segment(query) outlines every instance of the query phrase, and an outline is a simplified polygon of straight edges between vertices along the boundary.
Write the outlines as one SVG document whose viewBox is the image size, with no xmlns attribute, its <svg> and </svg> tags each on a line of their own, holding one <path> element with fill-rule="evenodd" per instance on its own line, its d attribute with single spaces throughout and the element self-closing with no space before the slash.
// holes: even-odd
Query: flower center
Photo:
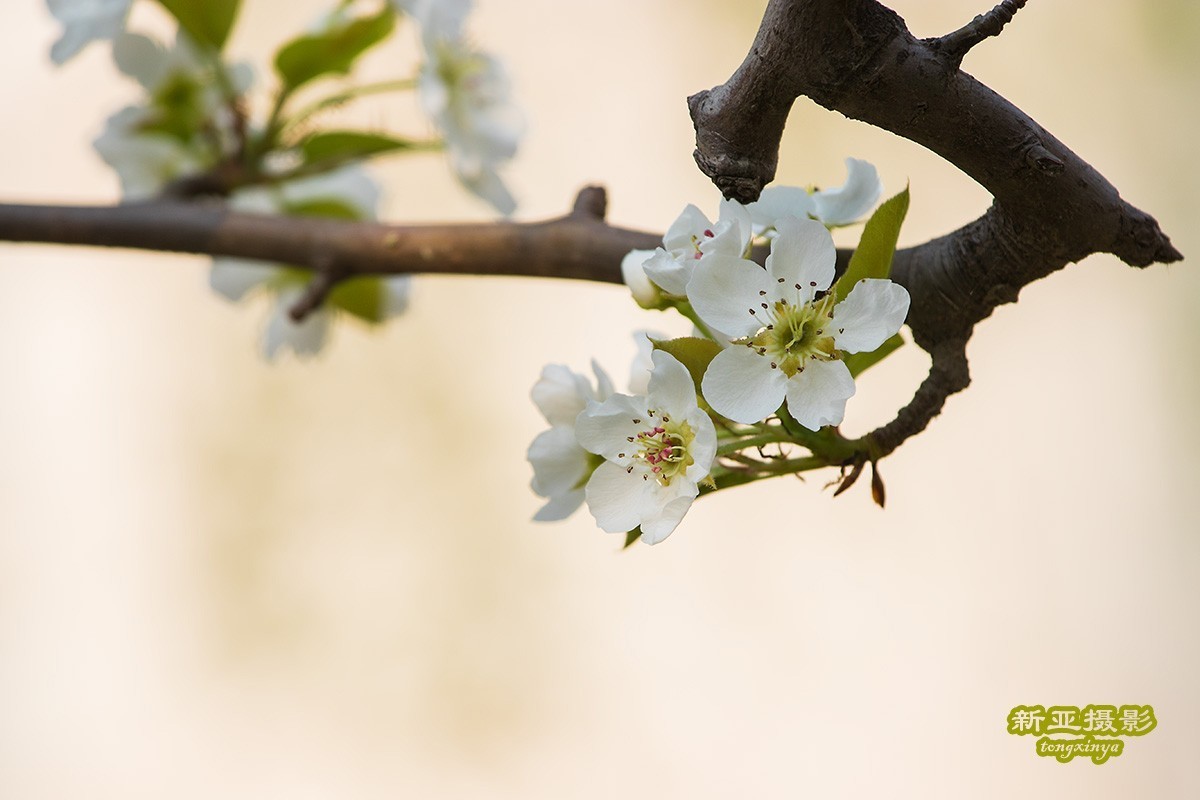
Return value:
<svg viewBox="0 0 1200 800">
<path fill-rule="evenodd" d="M 835 298 L 830 294 L 818 300 L 800 305 L 781 299 L 772 304 L 762 303 L 760 310 L 750 309 L 751 313 L 764 324 L 754 335 L 735 340 L 734 344 L 743 344 L 770 361 L 771 369 L 781 369 L 788 378 L 804 370 L 806 364 L 811 360 L 831 361 L 837 358 L 834 340 L 829 325 Z"/>
<path fill-rule="evenodd" d="M 647 413 L 650 418 L 648 427 L 635 435 L 626 438 L 634 446 L 631 455 L 633 462 L 626 468 L 631 474 L 637 467 L 642 473 L 643 480 L 656 479 L 662 486 L 668 486 L 674 477 L 686 471 L 695 461 L 688 451 L 695 434 L 687 421 L 673 421 L 665 415 L 656 416 L 654 409 Z M 643 419 L 632 419 L 635 424 L 644 424 Z"/>
</svg>

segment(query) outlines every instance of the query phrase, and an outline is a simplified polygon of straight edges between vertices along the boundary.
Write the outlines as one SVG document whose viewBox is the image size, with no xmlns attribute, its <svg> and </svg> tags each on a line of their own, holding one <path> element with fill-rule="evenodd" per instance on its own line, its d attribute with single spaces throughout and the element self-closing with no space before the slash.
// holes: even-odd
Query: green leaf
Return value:
<svg viewBox="0 0 1200 800">
<path fill-rule="evenodd" d="M 341 282 L 331 292 L 327 301 L 333 306 L 339 308 L 369 323 L 378 323 L 384 320 L 384 289 L 382 280 L 377 277 L 358 277 Z"/>
<path fill-rule="evenodd" d="M 414 146 L 411 141 L 378 134 L 354 131 L 326 131 L 313 134 L 302 141 L 300 147 L 306 164 L 335 161 L 349 161 L 402 150 L 410 149 Z"/>
<path fill-rule="evenodd" d="M 852 256 L 846 272 L 837 282 L 835 286 L 837 301 L 843 300 L 860 280 L 870 278 L 888 278 L 901 226 L 908 210 L 910 197 L 908 187 L 904 191 L 886 201 L 878 207 L 865 226 L 858 246 Z"/>
<path fill-rule="evenodd" d="M 642 533 L 639 525 L 626 533 L 625 542 L 622 549 L 627 549 L 640 539 Z"/>
<path fill-rule="evenodd" d="M 867 369 L 880 361 L 906 343 L 903 337 L 898 333 L 885 341 L 880 347 L 873 351 L 856 353 L 845 356 L 843 361 L 849 370 L 852 376 L 856 377 Z"/>
<path fill-rule="evenodd" d="M 240 0 L 159 0 L 162 6 L 176 18 L 183 29 L 194 39 L 201 44 L 210 46 L 219 52 L 223 47 L 231 31 L 238 12 Z"/>
<path fill-rule="evenodd" d="M 275 55 L 275 66 L 285 85 L 284 92 L 290 92 L 313 79 L 329 74 L 348 74 L 358 57 L 371 47 L 387 38 L 394 31 L 395 15 L 389 6 L 375 16 L 360 18 L 321 34 L 309 34 L 294 39 L 283 46 Z"/>
<path fill-rule="evenodd" d="M 284 214 L 292 216 L 324 217 L 334 219 L 353 221 L 361 221 L 363 217 L 359 210 L 345 201 L 335 197 L 318 197 L 302 201 L 285 203 L 281 209 Z"/>
<path fill-rule="evenodd" d="M 670 340 L 651 340 L 654 348 L 670 354 L 688 369 L 693 379 L 698 393 L 704 373 L 713 359 L 722 349 L 716 342 L 706 339 L 695 337 L 683 337 Z"/>
</svg>

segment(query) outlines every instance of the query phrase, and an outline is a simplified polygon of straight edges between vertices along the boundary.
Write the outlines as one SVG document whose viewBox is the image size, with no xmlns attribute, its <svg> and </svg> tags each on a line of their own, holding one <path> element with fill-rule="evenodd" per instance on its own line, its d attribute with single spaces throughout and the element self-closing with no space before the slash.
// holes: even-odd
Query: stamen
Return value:
<svg viewBox="0 0 1200 800">
<path fill-rule="evenodd" d="M 751 315 L 755 315 L 756 313 L 755 309 L 751 308 L 750 307 L 749 312 Z"/>
<path fill-rule="evenodd" d="M 713 238 L 714 234 L 712 230 L 710 229 L 706 229 L 703 231 L 703 235 L 709 238 Z"/>
<path fill-rule="evenodd" d="M 639 418 L 635 418 L 631 421 L 635 424 L 639 424 L 643 421 Z"/>
<path fill-rule="evenodd" d="M 764 290 L 760 290 L 759 293 L 760 296 L 764 296 L 768 293 Z"/>
<path fill-rule="evenodd" d="M 773 369 L 779 368 L 776 362 L 772 361 L 771 363 L 770 361 L 770 367 Z"/>
<path fill-rule="evenodd" d="M 785 281 L 785 279 L 781 277 L 779 278 L 778 279 L 778 283 L 784 283 Z"/>
<path fill-rule="evenodd" d="M 761 308 L 765 309 L 763 310 L 769 309 L 769 308 L 768 304 L 764 303 L 761 303 Z"/>
</svg>

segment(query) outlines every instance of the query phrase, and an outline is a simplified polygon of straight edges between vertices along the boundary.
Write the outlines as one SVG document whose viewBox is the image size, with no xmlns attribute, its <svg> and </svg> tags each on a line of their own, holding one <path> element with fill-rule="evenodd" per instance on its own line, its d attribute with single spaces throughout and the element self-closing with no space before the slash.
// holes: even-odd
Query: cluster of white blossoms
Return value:
<svg viewBox="0 0 1200 800">
<path fill-rule="evenodd" d="M 257 291 L 273 295 L 274 308 L 267 322 L 262 341 L 263 354 L 270 361 L 286 350 L 303 359 L 319 353 L 327 340 L 333 319 L 340 314 L 347 314 L 367 323 L 378 323 L 399 315 L 407 308 L 410 279 L 406 276 L 355 278 L 335 287 L 324 304 L 298 322 L 291 318 L 290 310 L 301 298 L 310 279 L 308 272 L 297 268 L 236 258 L 214 257 L 209 279 L 212 289 L 230 301 L 239 301 Z M 230 207 L 241 212 L 268 214 L 336 216 L 352 220 L 375 220 L 380 190 L 361 168 L 350 166 L 333 172 L 271 186 L 248 188 L 234 192 L 229 201 Z"/>
<path fill-rule="evenodd" d="M 856 386 L 843 356 L 876 350 L 899 331 L 910 307 L 907 290 L 885 278 L 863 278 L 847 291 L 834 291 L 836 252 L 829 228 L 854 223 L 871 211 L 883 192 L 875 168 L 863 161 L 847 159 L 849 177 L 843 186 L 824 191 L 787 187 L 767 188 L 759 202 L 746 206 L 723 200 L 715 223 L 690 204 L 668 230 L 658 250 L 630 252 L 621 268 L 636 301 L 645 308 L 677 308 L 696 322 L 697 337 L 656 343 L 647 391 L 637 396 L 613 394 L 610 381 L 597 368 L 598 388 L 563 367 L 549 367 L 533 394 L 552 428 L 537 438 L 528 455 L 535 472 L 533 490 L 549 500 L 536 519 L 560 519 L 586 501 L 600 528 L 610 532 L 640 531 L 642 541 L 658 543 L 674 530 L 703 485 L 718 489 L 722 468 L 716 454 L 786 440 L 784 426 L 768 424 L 778 414 L 810 431 L 840 424 Z M 749 259 L 756 238 L 771 247 L 764 266 Z M 671 352 L 691 354 L 685 367 Z M 555 397 L 553 419 L 546 398 Z"/>
<path fill-rule="evenodd" d="M 516 209 L 516 202 L 498 173 L 499 168 L 514 157 L 524 128 L 523 116 L 512 100 L 510 81 L 502 64 L 494 57 L 477 49 L 464 33 L 465 20 L 471 9 L 471 0 L 393 0 L 394 4 L 408 12 L 419 26 L 426 60 L 420 72 L 419 89 L 423 107 L 445 138 L 452 168 L 464 186 L 507 216 Z"/>
<path fill-rule="evenodd" d="M 524 123 L 510 97 L 509 83 L 500 62 L 472 46 L 464 31 L 473 0 L 392 0 L 372 5 L 338 2 L 298 36 L 284 41 L 272 60 L 275 94 L 270 116 L 260 121 L 251 115 L 255 73 L 248 64 L 230 64 L 222 53 L 239 6 L 186 0 L 160 5 L 180 23 L 174 42 L 168 45 L 125 29 L 133 0 L 46 0 L 49 10 L 63 25 L 62 37 L 52 46 L 52 59 L 61 65 L 93 41 L 109 40 L 116 69 L 141 85 L 143 99 L 112 114 L 94 145 L 101 158 L 114 169 L 127 201 L 205 193 L 223 196 L 231 209 L 248 213 L 375 220 L 380 193 L 360 162 L 384 152 L 420 151 L 420 143 L 376 131 L 320 130 L 314 120 L 358 97 L 386 91 L 417 90 L 424 110 L 443 136 L 453 173 L 465 186 L 507 216 L 516 205 L 497 170 L 514 156 Z M 297 267 L 230 258 L 214 258 L 210 286 L 223 297 L 236 302 L 254 293 L 271 294 L 275 304 L 263 337 L 263 352 L 269 360 L 288 352 L 304 359 L 318 352 L 328 339 L 333 318 L 347 315 L 374 325 L 403 312 L 408 302 L 409 278 L 361 277 L 338 282 L 315 310 L 296 322 L 290 312 L 305 295 L 313 272 Z M 424 63 L 416 77 L 355 86 L 341 80 L 317 99 L 312 85 L 330 86 L 338 76 L 348 76 L 355 58 L 391 35 L 400 16 L 410 19 L 417 27 Z M 298 111 L 289 102 L 300 93 L 306 101 Z"/>
</svg>

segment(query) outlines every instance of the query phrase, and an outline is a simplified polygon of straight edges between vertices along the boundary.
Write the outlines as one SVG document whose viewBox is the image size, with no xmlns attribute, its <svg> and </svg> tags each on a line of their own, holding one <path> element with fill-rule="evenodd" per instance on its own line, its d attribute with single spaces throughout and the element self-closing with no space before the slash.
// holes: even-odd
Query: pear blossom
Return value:
<svg viewBox="0 0 1200 800">
<path fill-rule="evenodd" d="M 774 230 L 776 220 L 789 216 L 817 219 L 830 228 L 854 224 L 871 211 L 882 194 L 883 188 L 875 167 L 867 161 L 851 158 L 846 158 L 847 180 L 843 185 L 831 189 L 810 191 L 801 187 L 783 186 L 769 186 L 763 189 L 759 200 L 746 206 L 753 224 L 755 236 Z"/>
<path fill-rule="evenodd" d="M 653 368 L 646 395 L 615 394 L 602 402 L 591 401 L 577 419 L 575 433 L 581 446 L 605 459 L 592 474 L 585 488 L 586 502 L 598 525 L 607 532 L 627 532 L 640 525 L 643 540 L 651 545 L 662 541 L 676 528 L 700 490 L 697 484 L 708 476 L 716 454 L 717 436 L 711 419 L 698 406 L 693 380 L 687 369 L 671 355 L 659 350 L 652 354 Z"/>
<path fill-rule="evenodd" d="M 136 80 L 151 98 L 147 105 L 127 106 L 108 118 L 103 133 L 92 144 L 102 159 L 118 173 L 124 199 L 147 199 L 174 179 L 206 170 L 233 147 L 233 120 L 212 73 L 214 67 L 206 62 L 184 34 L 180 34 L 172 47 L 166 47 L 143 35 L 122 33 L 114 39 L 113 58 L 120 72 Z M 249 89 L 254 77 L 250 65 L 240 64 L 231 67 L 226 77 L 231 90 L 239 95 Z M 210 120 L 203 135 L 198 120 Z"/>
<path fill-rule="evenodd" d="M 411 14 L 420 27 L 426 59 L 419 76 L 418 89 L 423 108 L 444 136 L 452 167 L 463 186 L 507 216 L 516 209 L 516 202 L 500 177 L 497 169 L 515 156 L 519 139 L 524 130 L 523 116 L 512 101 L 510 84 L 506 71 L 497 59 L 474 48 L 463 35 L 463 24 L 471 4 L 465 0 L 408 0 L 399 4 Z"/>
<path fill-rule="evenodd" d="M 63 25 L 63 35 L 51 46 L 51 60 L 60 66 L 76 55 L 92 41 L 112 39 L 123 30 L 132 0 L 46 0 L 49 12 Z"/>
<path fill-rule="evenodd" d="M 810 431 L 842 422 L 846 402 L 855 392 L 853 379 L 840 355 L 873 350 L 898 331 L 907 316 L 910 298 L 906 289 L 886 279 L 862 279 L 840 304 L 829 288 L 834 278 L 836 253 L 830 233 L 819 221 L 787 217 L 777 221 L 778 237 L 774 239 L 765 269 L 750 261 L 726 257 L 714 258 L 699 266 L 689 286 L 688 298 L 700 317 L 731 344 L 712 360 L 702 381 L 702 394 L 713 409 L 730 419 L 750 425 L 774 413 L 786 399 L 788 412 Z"/>
<path fill-rule="evenodd" d="M 591 364 L 597 380 L 594 388 L 586 376 L 577 373 L 562 365 L 547 365 L 531 392 L 531 397 L 551 427 L 537 436 L 528 448 L 527 457 L 534 471 L 531 487 L 535 494 L 548 500 L 534 516 L 535 521 L 555 521 L 567 518 L 583 504 L 585 496 L 584 486 L 599 462 L 598 458 L 590 454 L 578 443 L 575 433 L 576 419 L 589 402 L 607 400 L 614 392 L 611 379 L 594 360 Z"/>
<path fill-rule="evenodd" d="M 669 294 L 678 297 L 685 297 L 687 285 L 696 266 L 709 256 L 718 255 L 742 257 L 750 243 L 752 234 L 751 219 L 745 207 L 736 201 L 722 200 L 718 220 L 714 224 L 694 205 L 689 204 L 668 229 L 663 239 L 663 246 L 656 249 L 650 258 L 643 263 L 644 272 L 653 283 Z"/>
<path fill-rule="evenodd" d="M 292 320 L 288 311 L 302 296 L 309 277 L 305 271 L 246 259 L 214 257 L 210 278 L 210 288 L 231 301 L 239 301 L 255 290 L 266 289 L 276 295 L 274 311 L 267 324 L 263 344 L 264 354 L 269 361 L 287 349 L 299 357 L 309 357 L 320 351 L 327 339 L 335 310 L 341 309 L 370 322 L 380 322 L 402 313 L 407 305 L 410 279 L 406 276 L 382 278 L 357 278 L 334 289 L 326 303 L 299 322 Z M 331 173 L 293 181 L 274 187 L 254 187 L 235 192 L 230 199 L 230 207 L 243 212 L 268 214 L 307 213 L 308 208 L 327 210 L 329 205 L 341 207 L 346 215 L 357 219 L 373 219 L 378 201 L 378 188 L 360 168 L 346 167 Z M 363 281 L 373 282 L 374 286 L 351 305 L 341 291 Z"/>
<path fill-rule="evenodd" d="M 147 108 L 129 106 L 120 110 L 107 119 L 103 133 L 93 141 L 93 147 L 104 162 L 116 171 L 121 187 L 121 195 L 127 200 L 139 200 L 151 198 L 169 182 L 184 175 L 201 171 L 209 165 L 207 158 L 193 147 L 174 137 L 161 133 L 147 132 L 144 128 L 153 115 Z"/>
</svg>

